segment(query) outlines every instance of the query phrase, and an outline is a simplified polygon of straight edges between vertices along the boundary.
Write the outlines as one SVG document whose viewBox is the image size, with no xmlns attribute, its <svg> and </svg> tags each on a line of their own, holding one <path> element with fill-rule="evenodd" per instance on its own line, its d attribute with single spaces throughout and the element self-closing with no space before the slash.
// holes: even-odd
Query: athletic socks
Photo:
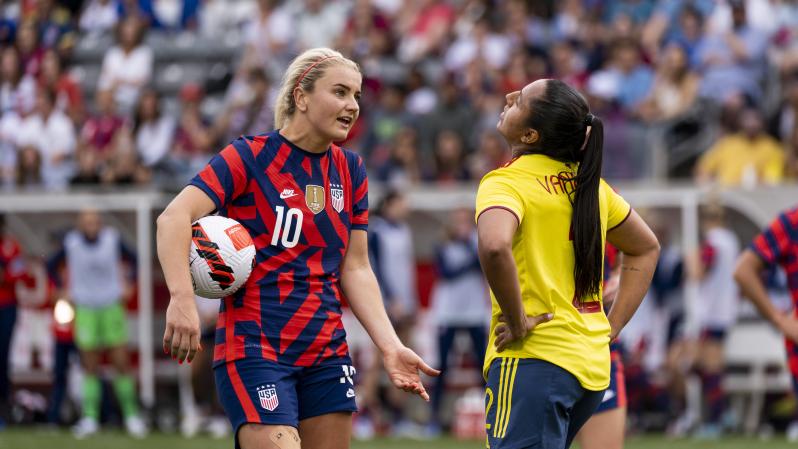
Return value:
<svg viewBox="0 0 798 449">
<path fill-rule="evenodd" d="M 138 415 L 138 408 L 135 388 L 135 384 L 131 376 L 125 375 L 118 375 L 113 381 L 113 386 L 124 417 L 127 418 Z"/>
</svg>

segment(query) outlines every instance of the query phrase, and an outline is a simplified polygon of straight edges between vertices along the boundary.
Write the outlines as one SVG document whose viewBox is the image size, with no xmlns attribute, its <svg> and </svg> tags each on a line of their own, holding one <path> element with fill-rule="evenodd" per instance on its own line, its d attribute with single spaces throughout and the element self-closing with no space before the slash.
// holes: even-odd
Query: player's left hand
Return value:
<svg viewBox="0 0 798 449">
<path fill-rule="evenodd" d="M 391 380 L 396 387 L 408 392 L 419 394 L 426 401 L 430 400 L 428 393 L 426 391 L 420 378 L 419 371 L 431 376 L 438 376 L 441 371 L 433 369 L 429 366 L 413 351 L 409 348 L 403 346 L 397 350 L 385 353 L 383 357 L 384 366 Z"/>
</svg>

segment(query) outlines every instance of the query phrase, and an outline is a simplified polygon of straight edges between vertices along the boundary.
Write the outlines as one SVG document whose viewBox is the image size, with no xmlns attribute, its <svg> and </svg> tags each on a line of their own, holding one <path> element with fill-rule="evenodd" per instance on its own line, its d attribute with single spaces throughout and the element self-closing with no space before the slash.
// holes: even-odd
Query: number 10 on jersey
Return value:
<svg viewBox="0 0 798 449">
<path fill-rule="evenodd" d="M 272 235 L 271 245 L 277 246 L 280 242 L 285 248 L 293 248 L 298 244 L 301 233 L 303 219 L 303 215 L 300 209 L 296 208 L 290 208 L 286 214 L 284 206 L 276 206 L 276 219 Z"/>
</svg>

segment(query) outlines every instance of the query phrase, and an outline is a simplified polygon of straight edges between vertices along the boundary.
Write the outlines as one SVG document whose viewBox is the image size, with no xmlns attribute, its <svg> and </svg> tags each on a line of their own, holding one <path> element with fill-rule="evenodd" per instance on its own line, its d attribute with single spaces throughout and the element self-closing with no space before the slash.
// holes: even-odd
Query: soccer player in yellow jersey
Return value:
<svg viewBox="0 0 798 449">
<path fill-rule="evenodd" d="M 540 80 L 506 96 L 507 103 L 496 127 L 512 148 L 514 159 L 505 166 L 487 174 L 480 183 L 476 204 L 480 260 L 491 289 L 493 305 L 490 336 L 485 362 L 488 447 L 492 449 L 540 448 L 561 449 L 569 447 L 573 437 L 598 406 L 610 381 L 610 344 L 637 309 L 649 285 L 660 250 L 655 235 L 631 207 L 600 178 L 603 146 L 603 126 L 601 120 L 590 113 L 585 99 L 572 88 L 559 80 Z M 601 293 L 604 241 L 608 240 L 623 253 L 618 293 L 609 314 L 602 312 Z"/>
</svg>

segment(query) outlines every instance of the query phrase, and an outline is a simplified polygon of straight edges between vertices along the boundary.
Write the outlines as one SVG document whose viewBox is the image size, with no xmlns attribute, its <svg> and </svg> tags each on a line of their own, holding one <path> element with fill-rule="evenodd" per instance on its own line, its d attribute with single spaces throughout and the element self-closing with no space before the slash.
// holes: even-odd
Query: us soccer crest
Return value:
<svg viewBox="0 0 798 449">
<path fill-rule="evenodd" d="M 313 185 L 307 185 L 305 191 L 305 198 L 307 207 L 315 214 L 317 214 L 323 210 L 325 206 L 325 192 L 323 186 Z"/>
<path fill-rule="evenodd" d="M 331 199 L 332 205 L 335 210 L 340 213 L 344 206 L 344 192 L 342 186 L 343 185 L 331 183 Z"/>
<path fill-rule="evenodd" d="M 274 411 L 278 407 L 279 403 L 278 397 L 276 389 L 276 385 L 270 384 L 269 385 L 261 386 L 257 388 L 260 404 L 263 408 L 269 411 Z"/>
</svg>

